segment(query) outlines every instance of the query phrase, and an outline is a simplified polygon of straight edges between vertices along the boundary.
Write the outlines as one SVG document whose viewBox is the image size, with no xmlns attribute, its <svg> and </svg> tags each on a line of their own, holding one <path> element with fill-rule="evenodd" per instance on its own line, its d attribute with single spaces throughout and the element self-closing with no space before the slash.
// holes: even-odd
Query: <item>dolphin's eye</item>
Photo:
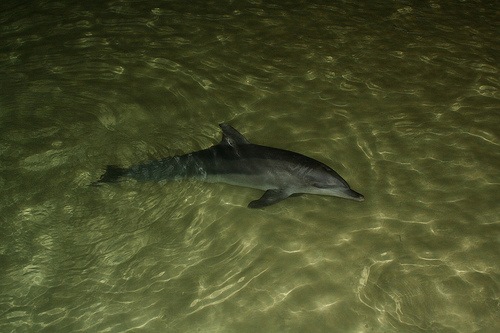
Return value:
<svg viewBox="0 0 500 333">
<path fill-rule="evenodd" d="M 313 186 L 319 188 L 327 188 L 329 187 L 328 184 L 314 183 Z"/>
</svg>

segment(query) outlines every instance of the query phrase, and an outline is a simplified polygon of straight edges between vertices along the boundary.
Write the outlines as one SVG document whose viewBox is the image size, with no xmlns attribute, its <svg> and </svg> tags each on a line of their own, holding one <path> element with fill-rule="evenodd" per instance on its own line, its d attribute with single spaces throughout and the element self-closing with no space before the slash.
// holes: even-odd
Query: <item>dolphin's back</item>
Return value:
<svg viewBox="0 0 500 333">
<path fill-rule="evenodd" d="M 122 177 L 126 177 L 144 181 L 176 180 L 190 177 L 206 181 L 234 183 L 236 177 L 243 179 L 246 177 L 255 181 L 262 175 L 262 181 L 273 181 L 273 173 L 296 170 L 301 167 L 317 167 L 322 164 L 317 161 L 300 154 L 275 148 L 251 144 L 234 146 L 216 145 L 204 150 L 179 156 L 169 157 L 140 164 L 127 169 L 109 166 L 99 182 L 115 182 Z M 252 186 L 247 180 L 243 185 L 261 189 L 261 185 Z"/>
</svg>

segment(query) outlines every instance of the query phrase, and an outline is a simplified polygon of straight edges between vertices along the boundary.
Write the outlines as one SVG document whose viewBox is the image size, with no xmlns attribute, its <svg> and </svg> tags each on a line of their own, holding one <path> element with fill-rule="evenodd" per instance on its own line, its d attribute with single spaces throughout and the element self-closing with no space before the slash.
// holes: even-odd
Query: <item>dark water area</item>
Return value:
<svg viewBox="0 0 500 333">
<path fill-rule="evenodd" d="M 500 147 L 499 10 L 495 1 L 252 1 L 3 1 L 0 6 L 0 332 L 500 332 L 500 213 L 498 204 Z M 329 165 L 366 197 L 364 203 L 313 194 L 291 198 L 264 209 L 249 209 L 246 205 L 264 192 L 239 186 L 188 180 L 158 183 L 130 181 L 91 187 L 109 165 L 127 167 L 153 159 L 188 153 L 216 145 L 221 139 L 220 123 L 229 123 L 253 143 L 296 151 Z"/>
</svg>

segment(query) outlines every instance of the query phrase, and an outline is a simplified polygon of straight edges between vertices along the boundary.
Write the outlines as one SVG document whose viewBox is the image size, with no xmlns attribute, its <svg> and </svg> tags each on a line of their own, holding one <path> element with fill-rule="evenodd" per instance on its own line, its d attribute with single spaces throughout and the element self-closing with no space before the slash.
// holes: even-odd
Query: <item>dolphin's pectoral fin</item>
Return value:
<svg viewBox="0 0 500 333">
<path fill-rule="evenodd" d="M 282 190 L 267 190 L 261 198 L 257 200 L 255 200 L 249 203 L 248 207 L 251 208 L 262 208 L 267 206 L 272 205 L 289 197 L 290 193 L 286 191 Z"/>
</svg>

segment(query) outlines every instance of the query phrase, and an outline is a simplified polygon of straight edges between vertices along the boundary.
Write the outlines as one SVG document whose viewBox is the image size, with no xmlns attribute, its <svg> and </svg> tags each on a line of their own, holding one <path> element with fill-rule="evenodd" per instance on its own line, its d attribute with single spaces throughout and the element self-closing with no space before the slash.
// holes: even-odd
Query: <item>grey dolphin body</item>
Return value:
<svg viewBox="0 0 500 333">
<path fill-rule="evenodd" d="M 207 149 L 179 156 L 169 157 L 133 166 L 127 169 L 108 165 L 106 172 L 98 182 L 112 183 L 118 181 L 122 177 L 128 177 L 143 181 L 153 181 L 188 178 L 193 178 L 209 182 L 219 182 L 258 189 L 266 191 L 260 199 L 250 202 L 248 208 L 260 208 L 274 204 L 289 197 L 307 193 L 340 197 L 360 201 L 364 201 L 364 196 L 352 190 L 346 181 L 336 172 L 321 162 L 297 153 L 280 149 L 252 144 L 241 134 L 228 124 L 221 124 L 223 135 L 222 141 L 218 144 Z"/>
</svg>

